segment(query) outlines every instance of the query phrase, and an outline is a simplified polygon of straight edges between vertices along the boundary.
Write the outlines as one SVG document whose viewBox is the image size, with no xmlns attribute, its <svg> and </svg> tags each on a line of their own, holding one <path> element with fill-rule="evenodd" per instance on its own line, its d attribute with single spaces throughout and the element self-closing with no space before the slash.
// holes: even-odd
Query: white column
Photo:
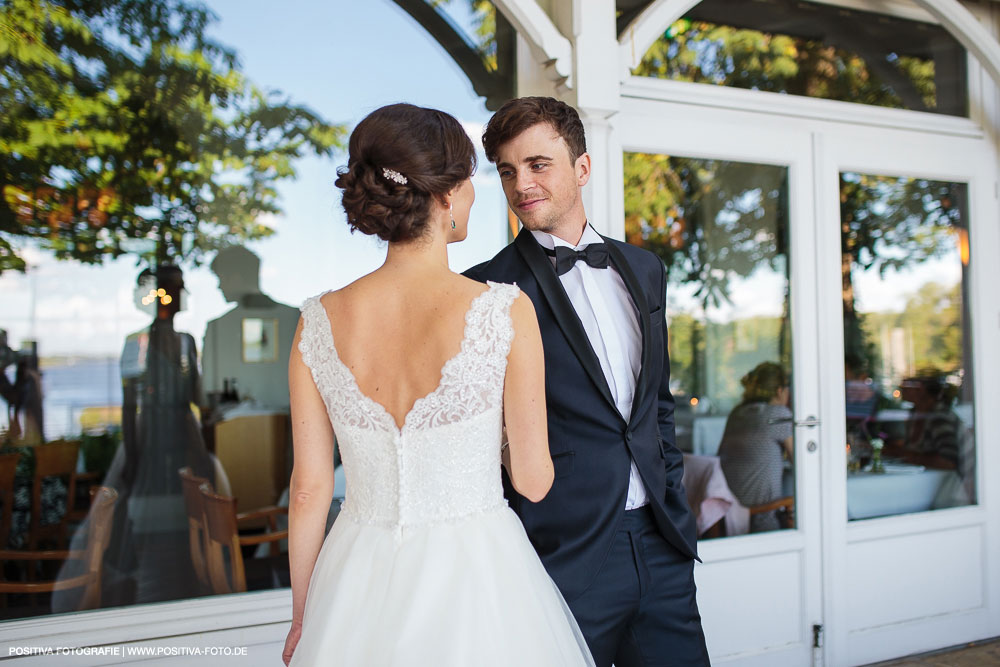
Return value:
<svg viewBox="0 0 1000 667">
<path fill-rule="evenodd" d="M 622 156 L 613 125 L 608 121 L 620 109 L 620 88 L 614 0 L 572 0 L 572 15 L 552 17 L 564 32 L 571 28 L 573 48 L 573 88 L 564 99 L 579 110 L 586 130 L 588 149 L 592 163 L 592 173 L 589 183 L 584 190 L 584 204 L 590 221 L 600 233 L 621 238 L 624 226 L 619 221 L 622 216 Z M 563 25 L 569 18 L 570 26 Z"/>
</svg>

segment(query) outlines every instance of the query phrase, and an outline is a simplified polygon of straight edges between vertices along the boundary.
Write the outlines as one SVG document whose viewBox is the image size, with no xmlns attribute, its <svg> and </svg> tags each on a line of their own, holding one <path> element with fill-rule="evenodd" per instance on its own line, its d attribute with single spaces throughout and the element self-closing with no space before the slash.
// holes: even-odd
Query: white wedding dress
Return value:
<svg viewBox="0 0 1000 667">
<path fill-rule="evenodd" d="M 401 430 L 383 406 L 362 394 L 352 374 L 337 355 L 329 320 L 317 296 L 304 303 L 300 350 L 327 407 L 347 474 L 346 501 L 320 552 L 308 589 L 301 637 L 291 661 L 292 667 L 319 665 L 379 667 L 389 665 L 543 667 L 594 665 L 585 642 L 564 600 L 537 557 L 517 516 L 506 506 L 500 479 L 503 383 L 513 332 L 509 309 L 518 292 L 517 286 L 493 283 L 469 306 L 460 352 L 443 366 L 439 387 L 413 404 Z"/>
</svg>

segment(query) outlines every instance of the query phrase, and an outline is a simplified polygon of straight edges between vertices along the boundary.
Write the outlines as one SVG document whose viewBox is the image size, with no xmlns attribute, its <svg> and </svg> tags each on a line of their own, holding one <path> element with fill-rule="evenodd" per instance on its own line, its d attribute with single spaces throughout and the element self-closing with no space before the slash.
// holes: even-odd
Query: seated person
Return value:
<svg viewBox="0 0 1000 667">
<path fill-rule="evenodd" d="M 900 384 L 900 397 L 912 405 L 906 424 L 904 438 L 888 442 L 883 456 L 899 457 L 906 462 L 937 469 L 958 469 L 966 428 L 960 417 L 952 410 L 957 388 L 949 384 L 942 372 L 928 371 L 913 377 L 903 379 Z"/>
<path fill-rule="evenodd" d="M 744 389 L 743 402 L 730 413 L 719 449 L 720 463 L 730 488 L 741 504 L 748 507 L 767 503 L 782 497 L 783 454 L 793 460 L 792 413 L 788 406 L 789 398 L 789 382 L 784 369 L 776 363 L 765 362 L 760 364 L 741 379 Z M 780 529 L 776 511 L 752 515 L 750 532 L 761 532 Z"/>
</svg>

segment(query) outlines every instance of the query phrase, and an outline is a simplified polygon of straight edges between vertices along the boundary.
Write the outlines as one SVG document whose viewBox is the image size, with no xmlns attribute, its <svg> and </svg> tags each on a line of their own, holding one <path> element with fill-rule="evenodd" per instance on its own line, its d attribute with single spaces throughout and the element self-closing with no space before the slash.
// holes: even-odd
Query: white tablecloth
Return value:
<svg viewBox="0 0 1000 667">
<path fill-rule="evenodd" d="M 946 485 L 952 486 L 958 478 L 954 470 L 927 470 L 920 466 L 901 464 L 886 464 L 886 473 L 857 472 L 847 474 L 847 511 L 849 520 L 861 519 L 926 511 L 940 505 L 937 501 L 939 494 Z"/>
</svg>

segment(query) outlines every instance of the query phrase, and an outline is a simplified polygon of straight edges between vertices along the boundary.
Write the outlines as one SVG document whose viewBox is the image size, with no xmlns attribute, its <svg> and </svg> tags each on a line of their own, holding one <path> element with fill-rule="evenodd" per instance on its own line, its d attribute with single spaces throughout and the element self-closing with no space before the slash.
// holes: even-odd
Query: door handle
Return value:
<svg viewBox="0 0 1000 667">
<path fill-rule="evenodd" d="M 820 425 L 821 421 L 814 416 L 810 415 L 806 419 L 794 421 L 794 425 L 797 427 L 801 427 L 814 428 Z"/>
</svg>

